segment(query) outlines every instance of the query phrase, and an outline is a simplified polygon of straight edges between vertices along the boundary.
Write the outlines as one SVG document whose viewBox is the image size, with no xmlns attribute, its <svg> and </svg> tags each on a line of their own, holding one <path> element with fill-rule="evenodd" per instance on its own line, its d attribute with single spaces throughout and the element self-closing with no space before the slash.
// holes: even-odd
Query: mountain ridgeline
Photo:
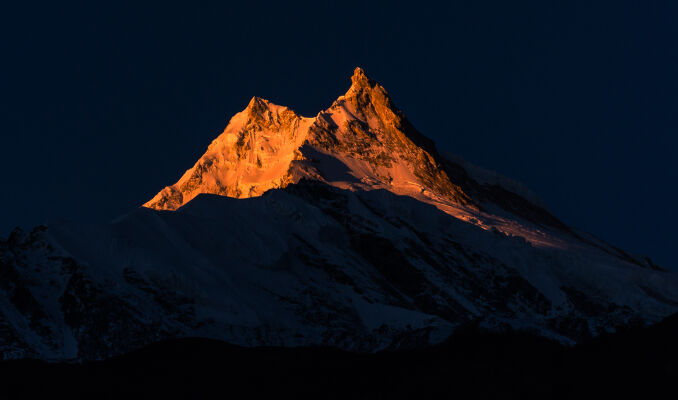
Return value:
<svg viewBox="0 0 678 400">
<path fill-rule="evenodd" d="M 329 109 L 321 112 L 315 118 L 305 118 L 286 108 L 257 97 L 252 98 L 246 109 L 233 117 L 223 133 L 212 142 L 207 151 L 193 167 L 187 171 L 177 183 L 164 189 L 144 206 L 160 210 L 175 210 L 202 192 L 240 198 L 256 197 L 273 188 L 283 188 L 304 178 L 320 181 L 342 188 L 367 190 L 383 188 L 397 194 L 424 194 L 420 197 L 432 202 L 437 201 L 474 208 L 472 202 L 460 187 L 450 180 L 432 142 L 417 131 L 394 105 L 383 87 L 367 77 L 362 69 L 356 68 L 349 91 L 334 102 Z"/>
<path fill-rule="evenodd" d="M 18 228 L 0 243 L 0 349 L 4 359 L 84 360 L 105 359 L 164 340 L 191 337 L 220 340 L 241 346 L 325 346 L 358 352 L 418 348 L 440 344 L 461 327 L 472 325 L 489 332 L 519 331 L 569 345 L 626 327 L 654 323 L 678 310 L 678 281 L 675 274 L 565 224 L 550 213 L 530 192 L 508 179 L 482 170 L 438 151 L 432 141 L 416 130 L 390 98 L 385 89 L 357 67 L 348 91 L 312 119 L 255 96 L 230 122 L 194 166 L 141 207 L 107 224 L 50 223 L 25 233 Z"/>
</svg>

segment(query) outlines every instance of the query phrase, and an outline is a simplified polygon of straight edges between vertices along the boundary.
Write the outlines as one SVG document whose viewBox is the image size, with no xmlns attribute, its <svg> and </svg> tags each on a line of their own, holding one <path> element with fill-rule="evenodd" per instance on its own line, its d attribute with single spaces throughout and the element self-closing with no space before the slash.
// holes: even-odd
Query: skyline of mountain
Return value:
<svg viewBox="0 0 678 400">
<path fill-rule="evenodd" d="M 347 92 L 314 118 L 303 118 L 287 108 L 254 97 L 178 183 L 162 190 L 148 203 L 106 224 L 55 221 L 26 232 L 18 229 L 0 243 L 0 348 L 6 357 L 57 360 L 106 359 L 162 340 L 186 337 L 213 338 L 244 346 L 326 346 L 360 352 L 427 347 L 442 342 L 459 328 L 472 323 L 492 332 L 521 331 L 570 345 L 630 326 L 655 323 L 678 310 L 678 275 L 655 265 L 649 258 L 634 255 L 561 222 L 513 182 L 438 153 L 434 143 L 415 129 L 381 86 L 356 67 Z"/>
<path fill-rule="evenodd" d="M 496 0 L 433 2 L 347 0 L 227 2 L 37 2 L 4 3 L 0 15 L 0 118 L 3 135 L 0 153 L 0 398 L 235 398 L 412 399 L 443 398 L 503 399 L 664 398 L 678 380 L 678 208 L 678 2 Z"/>
<path fill-rule="evenodd" d="M 26 229 L 54 218 L 105 223 L 144 202 L 195 162 L 233 114 L 243 109 L 253 94 L 312 117 L 346 89 L 345 80 L 357 64 L 364 67 L 384 84 L 419 130 L 436 141 L 440 151 L 450 151 L 476 164 L 518 180 L 539 194 L 554 215 L 619 247 L 651 257 L 657 265 L 672 265 L 678 217 L 673 205 L 678 195 L 674 182 L 678 179 L 676 106 L 678 26 L 670 19 L 677 12 L 675 3 L 589 2 L 546 3 L 532 0 L 519 4 L 491 1 L 474 3 L 450 2 L 432 8 L 404 2 L 295 4 L 215 4 L 193 7 L 170 1 L 162 7 L 126 2 L 108 5 L 10 3 L 5 9 L 2 29 L 4 62 L 0 79 L 3 129 L 8 139 L 0 149 L 0 169 L 4 186 L 0 216 L 0 236 L 7 236 L 17 224 Z M 245 16 L 256 16 L 263 22 L 253 25 Z M 354 18 L 357 9 L 372 19 Z"/>
</svg>

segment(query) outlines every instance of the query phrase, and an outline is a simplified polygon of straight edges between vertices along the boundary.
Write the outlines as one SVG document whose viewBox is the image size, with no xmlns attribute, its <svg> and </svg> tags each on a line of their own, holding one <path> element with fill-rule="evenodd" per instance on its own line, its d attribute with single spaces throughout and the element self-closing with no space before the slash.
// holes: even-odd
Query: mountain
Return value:
<svg viewBox="0 0 678 400">
<path fill-rule="evenodd" d="M 349 91 L 335 101 L 329 109 L 321 112 L 315 118 L 305 118 L 286 108 L 257 97 L 252 98 L 246 109 L 234 116 L 222 134 L 211 143 L 207 151 L 192 168 L 187 171 L 177 183 L 164 189 L 144 206 L 159 210 L 176 210 L 199 194 L 208 193 L 238 198 L 256 197 L 273 188 L 283 188 L 304 178 L 324 182 L 343 189 L 358 190 L 385 189 L 397 194 L 407 195 L 442 206 L 471 206 L 468 196 L 446 174 L 432 142 L 417 132 L 393 103 L 383 87 L 367 77 L 362 69 L 356 68 Z"/>
<path fill-rule="evenodd" d="M 254 96 L 243 112 L 237 113 L 191 169 L 143 206 L 107 224 L 50 223 L 27 233 L 17 229 L 0 242 L 0 346 L 4 358 L 36 358 L 52 360 L 105 359 L 164 339 L 194 337 L 218 339 L 242 346 L 329 346 L 352 351 L 415 348 L 442 342 L 460 327 L 472 324 L 493 331 L 520 330 L 569 345 L 625 326 L 652 323 L 678 310 L 678 281 L 675 274 L 566 225 L 541 205 L 535 196 L 515 182 L 438 152 L 434 144 L 414 128 L 382 87 L 357 68 L 347 92 L 314 118 L 302 117 L 291 110 Z"/>
</svg>

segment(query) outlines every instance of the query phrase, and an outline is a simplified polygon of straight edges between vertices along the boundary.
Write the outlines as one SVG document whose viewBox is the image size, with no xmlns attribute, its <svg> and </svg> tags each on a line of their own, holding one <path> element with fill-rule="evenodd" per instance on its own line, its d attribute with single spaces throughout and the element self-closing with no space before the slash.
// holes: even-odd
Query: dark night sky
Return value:
<svg viewBox="0 0 678 400">
<path fill-rule="evenodd" d="M 144 6 L 129 4 L 4 6 L 0 13 L 0 106 L 2 138 L 0 149 L 0 236 L 6 236 L 15 224 L 27 227 L 59 217 L 79 221 L 105 222 L 140 205 L 166 185 L 175 182 L 223 129 L 231 115 L 243 109 L 254 94 L 312 117 L 347 90 L 354 66 L 362 66 L 370 76 L 382 83 L 419 130 L 436 141 L 439 149 L 457 153 L 475 163 L 517 179 L 538 193 L 558 218 L 638 254 L 648 254 L 661 265 L 678 268 L 671 253 L 678 244 L 676 203 L 678 174 L 678 3 L 625 1 L 603 2 L 512 2 L 453 1 L 444 8 L 419 2 L 371 4 L 349 1 L 293 5 L 280 1 L 269 4 L 248 1 L 249 5 L 192 6 L 167 2 Z"/>
</svg>

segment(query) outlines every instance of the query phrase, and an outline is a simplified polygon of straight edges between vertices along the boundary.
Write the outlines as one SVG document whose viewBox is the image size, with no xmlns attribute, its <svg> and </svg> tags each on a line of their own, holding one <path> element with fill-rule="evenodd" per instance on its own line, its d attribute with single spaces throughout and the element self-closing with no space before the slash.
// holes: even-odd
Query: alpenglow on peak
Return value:
<svg viewBox="0 0 678 400">
<path fill-rule="evenodd" d="M 148 204 L 104 225 L 57 222 L 35 228 L 29 235 L 18 228 L 5 240 L 0 238 L 0 266 L 5 284 L 0 293 L 0 349 L 3 355 L 51 360 L 105 359 L 171 337 L 212 337 L 242 346 L 330 346 L 356 351 L 374 351 L 418 344 L 439 344 L 459 327 L 470 323 L 491 330 L 519 329 L 570 344 L 631 324 L 654 322 L 678 310 L 678 276 L 562 222 L 502 178 L 439 153 L 431 141 L 418 132 L 391 100 L 385 89 L 357 68 L 348 91 L 313 118 L 304 118 L 290 109 L 254 96 L 178 182 L 162 190 Z"/>
<path fill-rule="evenodd" d="M 383 189 L 396 193 L 472 207 L 470 200 L 460 187 L 451 182 L 441 165 L 432 142 L 416 131 L 392 102 L 385 89 L 367 76 L 363 69 L 357 67 L 351 78 L 351 88 L 328 108 L 312 118 L 303 117 L 287 107 L 276 105 L 255 95 L 244 110 L 232 117 L 223 133 L 212 142 L 203 156 L 174 184 L 165 188 L 143 206 L 163 210 L 176 210 L 200 193 L 214 194 L 240 198 L 259 196 L 269 189 L 282 188 L 303 178 L 322 181 L 338 187 L 364 190 Z"/>
<path fill-rule="evenodd" d="M 537 220 L 549 224 L 560 223 L 545 210 L 520 196 L 518 201 L 508 192 L 493 192 L 472 180 L 463 167 L 440 154 L 431 140 L 419 132 L 395 105 L 386 90 L 358 67 L 354 70 L 348 91 L 312 118 L 303 117 L 292 110 L 255 96 L 250 101 L 245 109 L 232 117 L 225 129 L 209 146 L 193 167 L 187 170 L 175 184 L 166 187 L 143 206 L 159 210 L 176 210 L 200 194 L 212 194 L 237 198 L 257 197 L 272 189 L 282 189 L 303 179 L 322 182 L 341 189 L 368 191 L 384 190 L 433 205 L 448 214 L 488 230 L 493 229 L 512 235 L 521 236 L 537 246 L 560 247 L 560 241 L 545 236 L 528 222 Z M 513 213 L 519 211 L 526 224 L 484 209 L 483 202 L 502 200 L 501 208 Z"/>
</svg>

